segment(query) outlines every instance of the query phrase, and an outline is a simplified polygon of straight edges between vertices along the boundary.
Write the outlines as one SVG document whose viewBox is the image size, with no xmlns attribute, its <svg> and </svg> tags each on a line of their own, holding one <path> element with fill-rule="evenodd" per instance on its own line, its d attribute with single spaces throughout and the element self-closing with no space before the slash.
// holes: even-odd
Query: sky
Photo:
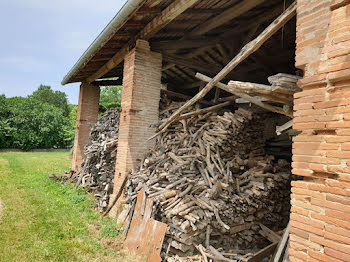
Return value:
<svg viewBox="0 0 350 262">
<path fill-rule="evenodd" d="M 1 32 L 0 41 L 0 94 L 4 94 L 8 97 L 30 95 L 40 84 L 49 85 L 55 90 L 63 91 L 67 94 L 70 103 L 78 104 L 79 83 L 62 86 L 61 82 L 64 77 L 83 53 L 114 16 L 127 0 L 0 0 L 0 28 Z"/>
</svg>

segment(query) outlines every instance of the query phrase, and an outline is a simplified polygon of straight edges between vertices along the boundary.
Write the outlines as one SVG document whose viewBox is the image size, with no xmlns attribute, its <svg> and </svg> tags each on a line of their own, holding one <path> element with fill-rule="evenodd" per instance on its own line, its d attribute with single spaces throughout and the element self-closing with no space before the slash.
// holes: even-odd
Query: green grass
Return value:
<svg viewBox="0 0 350 262">
<path fill-rule="evenodd" d="M 103 217 L 92 209 L 93 199 L 82 191 L 75 192 L 72 186 L 66 186 L 48 179 L 48 173 L 60 174 L 69 169 L 71 161 L 67 153 L 0 153 L 0 198 L 5 206 L 0 223 L 0 261 L 104 261 L 134 261 L 121 250 L 122 243 L 121 238 L 116 230 L 114 221 Z"/>
</svg>

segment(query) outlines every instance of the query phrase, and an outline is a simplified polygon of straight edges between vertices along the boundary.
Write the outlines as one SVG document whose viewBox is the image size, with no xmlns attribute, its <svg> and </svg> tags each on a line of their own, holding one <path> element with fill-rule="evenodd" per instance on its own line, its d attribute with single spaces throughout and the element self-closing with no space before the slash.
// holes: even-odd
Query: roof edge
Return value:
<svg viewBox="0 0 350 262">
<path fill-rule="evenodd" d="M 112 36 L 117 32 L 128 19 L 131 14 L 135 11 L 142 5 L 145 0 L 127 0 L 127 1 L 114 17 L 103 30 L 96 38 L 93 42 L 87 49 L 63 79 L 61 83 L 63 85 L 70 83 L 71 79 L 85 66 L 96 53 L 99 50 L 105 45 L 107 41 L 109 41 Z"/>
</svg>

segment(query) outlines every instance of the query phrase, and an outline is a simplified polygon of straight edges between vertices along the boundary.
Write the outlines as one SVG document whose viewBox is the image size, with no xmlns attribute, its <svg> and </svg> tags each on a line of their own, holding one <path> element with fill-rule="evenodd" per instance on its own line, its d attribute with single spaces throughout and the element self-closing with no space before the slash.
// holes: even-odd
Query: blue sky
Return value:
<svg viewBox="0 0 350 262">
<path fill-rule="evenodd" d="M 0 94 L 4 94 L 8 97 L 15 96 L 25 96 L 33 92 L 41 84 L 50 85 L 55 90 L 64 91 L 68 96 L 70 103 L 78 104 L 78 91 L 79 84 L 70 84 L 62 87 L 60 83 L 64 76 L 96 37 L 124 4 L 125 0 L 7 0 L 0 0 L 0 28 L 1 32 L 0 51 Z"/>
</svg>

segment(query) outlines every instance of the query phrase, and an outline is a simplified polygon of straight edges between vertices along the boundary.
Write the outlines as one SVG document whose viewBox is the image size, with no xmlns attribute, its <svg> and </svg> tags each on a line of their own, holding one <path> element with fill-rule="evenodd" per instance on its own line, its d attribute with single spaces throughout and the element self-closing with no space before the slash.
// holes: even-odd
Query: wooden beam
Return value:
<svg viewBox="0 0 350 262">
<path fill-rule="evenodd" d="M 176 0 L 167 7 L 157 16 L 150 22 L 133 38 L 122 48 L 103 66 L 96 72 L 85 80 L 90 83 L 95 80 L 104 75 L 124 60 L 124 57 L 129 51 L 130 46 L 138 39 L 148 40 L 164 27 L 187 9 L 199 1 L 200 0 Z"/>
<path fill-rule="evenodd" d="M 283 234 L 281 239 L 278 244 L 275 252 L 271 260 L 269 261 L 274 262 L 280 262 L 284 251 L 287 245 L 287 242 L 289 238 L 290 225 L 289 222 Z"/>
<path fill-rule="evenodd" d="M 204 71 L 210 74 L 213 74 L 219 71 L 220 71 L 220 67 L 210 64 L 199 62 L 192 59 L 186 59 L 182 57 L 177 55 L 163 54 L 163 56 L 162 57 L 164 61 L 180 66 L 184 66 L 186 67 Z"/>
<path fill-rule="evenodd" d="M 222 25 L 239 16 L 252 9 L 260 4 L 266 0 L 247 0 L 243 1 L 239 1 L 241 2 L 228 9 L 219 15 L 216 16 L 212 18 L 201 24 L 192 30 L 189 34 L 185 36 L 186 38 L 198 35 L 202 35 L 209 31 Z"/>
<path fill-rule="evenodd" d="M 116 80 L 102 80 L 94 81 L 90 84 L 97 86 L 118 86 L 122 85 L 122 79 L 120 78 Z"/>
<path fill-rule="evenodd" d="M 179 119 L 185 119 L 190 117 L 199 115 L 207 113 L 213 111 L 215 111 L 221 108 L 231 105 L 233 103 L 230 101 L 229 101 L 209 107 L 192 112 L 186 113 L 181 115 Z"/>
<path fill-rule="evenodd" d="M 263 260 L 264 258 L 268 257 L 272 254 L 273 254 L 275 250 L 278 243 L 276 242 L 275 242 L 260 250 L 256 253 L 251 258 L 247 259 L 246 258 L 241 261 L 246 262 L 259 262 Z"/>
<path fill-rule="evenodd" d="M 172 91 L 163 89 L 161 89 L 161 93 L 167 95 L 167 96 L 181 99 L 188 100 L 192 98 L 191 96 L 186 95 Z M 204 105 L 213 105 L 213 103 L 209 101 L 205 100 L 201 100 L 198 102 Z"/>
<path fill-rule="evenodd" d="M 153 50 L 158 51 L 171 50 L 184 49 L 197 48 L 205 46 L 214 46 L 219 42 L 223 42 L 224 40 L 217 37 L 210 39 L 206 38 L 202 38 L 187 40 L 180 40 L 182 39 L 174 40 L 170 40 L 155 42 L 153 42 L 150 44 Z"/>
<path fill-rule="evenodd" d="M 238 92 L 233 88 L 220 82 L 216 82 L 216 86 L 230 93 L 242 98 L 258 106 L 270 111 L 288 116 L 292 118 L 293 114 L 289 112 L 285 112 L 282 108 L 277 107 L 264 103 L 256 98 L 251 96 L 247 94 Z M 202 74 L 198 73 L 197 72 L 196 77 L 197 78 L 203 81 L 209 82 L 209 83 L 213 81 L 213 79 Z"/>
<path fill-rule="evenodd" d="M 165 131 L 170 124 L 175 121 L 184 110 L 195 103 L 197 101 L 202 98 L 228 74 L 238 65 L 243 61 L 251 54 L 258 50 L 263 43 L 267 40 L 285 24 L 296 14 L 296 2 L 294 2 L 276 19 L 256 38 L 243 47 L 241 51 L 217 74 L 214 78 L 209 81 L 205 87 L 190 100 L 177 110 L 169 117 L 168 121 L 164 123 L 159 127 L 159 131 L 154 137 L 160 134 Z"/>
</svg>

